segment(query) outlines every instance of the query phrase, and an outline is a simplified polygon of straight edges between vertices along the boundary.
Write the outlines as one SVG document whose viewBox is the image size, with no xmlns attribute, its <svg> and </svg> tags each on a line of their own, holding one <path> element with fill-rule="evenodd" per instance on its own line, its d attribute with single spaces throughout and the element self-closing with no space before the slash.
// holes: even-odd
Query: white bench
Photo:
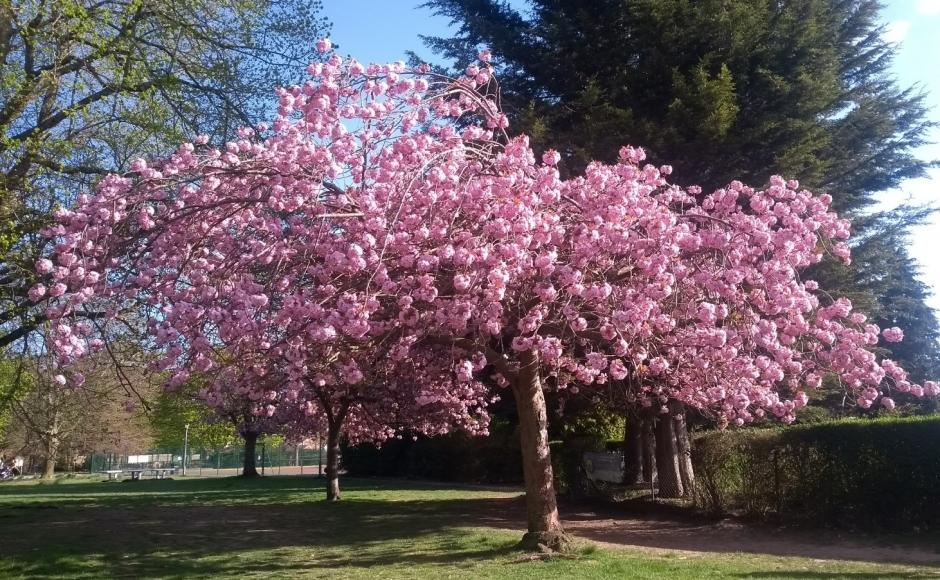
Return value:
<svg viewBox="0 0 940 580">
<path fill-rule="evenodd" d="M 144 473 L 152 475 L 154 479 L 165 479 L 168 474 L 175 474 L 177 468 L 134 468 L 126 470 L 131 474 L 131 479 L 134 481 L 139 481 Z"/>
</svg>

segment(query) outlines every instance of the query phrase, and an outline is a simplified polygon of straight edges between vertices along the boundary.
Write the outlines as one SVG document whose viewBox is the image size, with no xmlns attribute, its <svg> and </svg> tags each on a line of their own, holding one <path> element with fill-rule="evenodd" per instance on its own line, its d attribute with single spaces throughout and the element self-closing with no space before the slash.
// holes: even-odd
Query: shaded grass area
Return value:
<svg viewBox="0 0 940 580">
<path fill-rule="evenodd" d="M 518 525 L 525 512 L 519 493 L 457 488 L 393 481 L 345 480 L 344 501 L 333 504 L 324 501 L 321 480 L 305 476 L 247 479 L 235 478 L 158 480 L 123 483 L 106 483 L 77 479 L 49 485 L 21 482 L 0 484 L 0 577 L 46 578 L 248 577 L 253 578 L 554 578 L 885 578 L 940 577 L 940 570 L 934 568 L 825 561 L 752 555 L 671 553 L 598 548 L 585 544 L 572 557 L 537 560 L 513 549 L 520 533 L 505 530 Z"/>
</svg>

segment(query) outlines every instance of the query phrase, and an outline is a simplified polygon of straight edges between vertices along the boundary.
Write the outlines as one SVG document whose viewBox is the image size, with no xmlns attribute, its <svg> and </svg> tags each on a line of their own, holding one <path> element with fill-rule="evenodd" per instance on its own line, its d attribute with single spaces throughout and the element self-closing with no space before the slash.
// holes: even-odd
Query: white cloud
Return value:
<svg viewBox="0 0 940 580">
<path fill-rule="evenodd" d="M 905 39 L 911 27 L 911 21 L 900 20 L 889 23 L 885 28 L 882 36 L 885 41 L 891 43 L 900 43 Z"/>
<path fill-rule="evenodd" d="M 940 14 L 940 0 L 919 0 L 916 10 L 918 14 L 925 15 L 936 15 Z"/>
</svg>

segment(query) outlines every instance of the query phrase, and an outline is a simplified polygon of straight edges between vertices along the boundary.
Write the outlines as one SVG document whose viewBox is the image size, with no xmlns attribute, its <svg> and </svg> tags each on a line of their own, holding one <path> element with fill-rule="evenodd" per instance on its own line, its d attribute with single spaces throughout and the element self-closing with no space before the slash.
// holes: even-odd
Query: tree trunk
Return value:
<svg viewBox="0 0 940 580">
<path fill-rule="evenodd" d="M 670 413 L 673 419 L 673 427 L 677 444 L 679 471 L 684 494 L 687 497 L 692 497 L 694 490 L 694 471 L 691 459 L 691 444 L 686 421 L 684 404 L 679 401 L 674 400 L 670 400 L 669 405 Z"/>
<path fill-rule="evenodd" d="M 683 496 L 682 484 L 679 473 L 679 464 L 678 451 L 672 417 L 668 414 L 662 414 L 657 418 L 656 427 L 656 462 L 658 473 L 658 496 L 664 498 L 678 498 Z"/>
<path fill-rule="evenodd" d="M 45 452 L 43 472 L 41 476 L 41 480 L 54 480 L 56 460 L 59 444 L 58 439 L 54 434 L 47 439 L 45 446 Z"/>
<path fill-rule="evenodd" d="M 656 447 L 654 428 L 654 419 L 648 414 L 643 415 L 640 423 L 642 446 L 642 464 L 643 468 L 642 479 L 643 481 L 652 485 L 657 478 L 656 459 L 655 453 Z"/>
<path fill-rule="evenodd" d="M 328 429 L 327 451 L 326 472 L 326 496 L 328 501 L 337 501 L 341 499 L 339 483 L 339 449 L 340 429 L 338 425 L 331 424 Z"/>
<path fill-rule="evenodd" d="M 644 463 L 643 459 L 644 443 L 642 424 L 642 419 L 634 413 L 630 412 L 625 415 L 625 429 L 623 447 L 623 452 L 625 469 L 624 474 L 624 485 L 635 485 L 643 482 Z"/>
<path fill-rule="evenodd" d="M 259 434 L 252 432 L 246 432 L 242 434 L 245 441 L 243 468 L 242 477 L 255 477 L 259 476 L 256 466 L 256 445 Z"/>
<path fill-rule="evenodd" d="M 570 540 L 564 531 L 560 521 L 553 481 L 553 474 L 547 428 L 547 413 L 545 400 L 540 381 L 539 359 L 536 353 L 528 351 L 521 353 L 519 375 L 512 386 L 517 408 L 528 517 L 528 530 L 520 545 L 527 549 L 565 551 L 570 545 Z"/>
</svg>

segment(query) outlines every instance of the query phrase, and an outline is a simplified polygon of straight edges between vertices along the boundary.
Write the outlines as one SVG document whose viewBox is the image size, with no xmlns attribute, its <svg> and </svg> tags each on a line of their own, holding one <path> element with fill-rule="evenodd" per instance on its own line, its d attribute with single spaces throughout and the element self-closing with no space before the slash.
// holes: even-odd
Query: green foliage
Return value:
<svg viewBox="0 0 940 580">
<path fill-rule="evenodd" d="M 561 428 L 562 438 L 566 440 L 575 437 L 582 437 L 596 440 L 602 442 L 615 439 L 623 439 L 625 424 L 623 416 L 598 405 L 592 405 L 579 411 L 571 420 L 565 422 Z"/>
<path fill-rule="evenodd" d="M 696 500 L 706 509 L 717 512 L 740 511 L 752 516 L 810 523 L 814 525 L 882 530 L 937 529 L 940 524 L 940 457 L 933 442 L 940 440 L 940 416 L 914 418 L 855 419 L 784 428 L 715 432 L 699 436 L 694 443 L 693 460 L 696 472 Z"/>
<path fill-rule="evenodd" d="M 13 406 L 15 402 L 24 400 L 34 387 L 34 382 L 32 374 L 26 372 L 22 364 L 16 359 L 3 356 L 0 360 L 0 448 L 2 448 L 5 437 L 13 419 Z"/>
<path fill-rule="evenodd" d="M 163 391 L 157 396 L 151 412 L 148 416 L 153 433 L 155 447 L 167 449 L 179 449 L 183 447 L 186 425 L 189 424 L 189 448 L 218 449 L 236 442 L 237 439 L 233 425 L 219 419 L 212 409 L 196 398 L 199 387 L 198 381 L 191 380 L 178 391 L 171 392 Z"/>
<path fill-rule="evenodd" d="M 279 434 L 263 434 L 258 438 L 257 444 L 259 448 L 263 445 L 268 448 L 274 449 L 280 447 L 286 443 L 286 437 Z"/>
</svg>

